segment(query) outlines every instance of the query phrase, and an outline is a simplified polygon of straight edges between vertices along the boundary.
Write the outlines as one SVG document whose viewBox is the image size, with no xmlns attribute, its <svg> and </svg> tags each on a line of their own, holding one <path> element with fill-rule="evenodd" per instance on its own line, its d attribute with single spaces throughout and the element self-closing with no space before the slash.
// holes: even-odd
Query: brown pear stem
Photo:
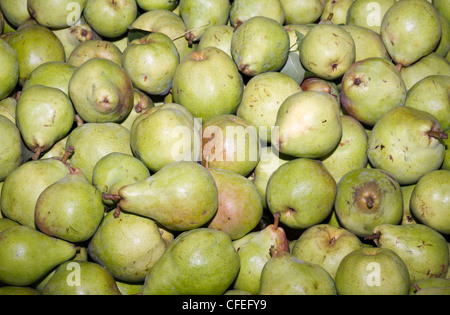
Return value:
<svg viewBox="0 0 450 315">
<path fill-rule="evenodd" d="M 412 285 L 416 291 L 420 291 L 422 289 L 415 283 Z"/>
<path fill-rule="evenodd" d="M 102 193 L 102 198 L 106 200 L 110 200 L 114 201 L 123 199 L 121 197 L 121 196 L 113 194 Z"/>
<path fill-rule="evenodd" d="M 432 130 L 431 129 L 428 133 L 429 136 L 432 137 L 439 139 L 448 139 L 448 134 L 444 132 Z"/>
<path fill-rule="evenodd" d="M 84 124 L 84 122 L 82 118 L 78 115 L 75 115 L 75 120 L 77 124 L 77 126 L 80 126 Z"/>
<path fill-rule="evenodd" d="M 120 215 L 121 211 L 119 204 L 118 204 L 115 210 L 113 215 L 115 216 L 113 217 L 117 219 Z"/>
<path fill-rule="evenodd" d="M 274 221 L 273 225 L 275 231 L 278 227 L 281 215 L 281 213 L 280 212 L 276 212 L 275 214 L 274 212 Z"/>
<path fill-rule="evenodd" d="M 38 160 L 42 151 L 42 147 L 39 146 L 39 148 L 38 146 L 33 157 L 32 156 L 32 160 L 36 161 L 37 160 Z"/>
<path fill-rule="evenodd" d="M 401 64 L 396 64 L 396 67 L 399 72 L 401 72 L 401 71 L 403 67 L 403 65 Z"/>
<path fill-rule="evenodd" d="M 380 233 L 374 233 L 376 234 L 369 235 L 365 237 L 364 236 L 364 240 L 379 240 L 380 236 Z"/>
<path fill-rule="evenodd" d="M 66 149 L 65 153 L 61 159 L 61 162 L 65 164 L 66 164 L 68 160 L 73 153 L 75 149 L 74 148 L 73 146 L 69 146 L 67 150 Z"/>
</svg>

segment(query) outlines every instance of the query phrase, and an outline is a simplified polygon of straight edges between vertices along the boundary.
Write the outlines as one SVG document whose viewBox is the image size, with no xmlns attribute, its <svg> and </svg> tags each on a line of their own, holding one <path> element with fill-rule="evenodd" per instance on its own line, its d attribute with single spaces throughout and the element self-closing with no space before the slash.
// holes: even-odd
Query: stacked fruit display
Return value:
<svg viewBox="0 0 450 315">
<path fill-rule="evenodd" d="M 450 139 L 450 1 L 443 0 L 0 0 L 0 283 L 0 294 L 29 295 L 399 295 L 450 294 Z"/>
</svg>

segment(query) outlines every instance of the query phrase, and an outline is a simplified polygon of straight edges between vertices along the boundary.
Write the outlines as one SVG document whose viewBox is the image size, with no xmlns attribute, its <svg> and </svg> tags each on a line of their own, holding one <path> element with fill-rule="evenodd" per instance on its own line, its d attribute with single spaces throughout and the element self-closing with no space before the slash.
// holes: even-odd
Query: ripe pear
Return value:
<svg viewBox="0 0 450 315">
<path fill-rule="evenodd" d="M 25 226 L 32 228 L 36 228 L 35 221 L 35 208 L 36 202 L 40 194 L 50 185 L 65 177 L 69 173 L 69 169 L 61 160 L 50 158 L 52 159 L 42 159 L 34 161 L 29 161 L 21 165 L 12 172 L 5 180 L 2 188 L 1 201 L 1 208 L 4 216 Z"/>
<path fill-rule="evenodd" d="M 18 167 L 23 163 L 22 153 L 21 134 L 19 128 L 9 119 L 2 115 L 0 115 L 0 181 L 3 182 L 7 177 L 10 174 Z"/>
<path fill-rule="evenodd" d="M 272 256 L 266 263 L 262 269 L 260 283 L 259 295 L 336 295 L 337 293 L 335 284 L 333 279 L 327 271 L 322 267 L 316 264 L 310 263 L 302 260 L 285 250 L 273 251 Z"/>
<path fill-rule="evenodd" d="M 130 145 L 130 131 L 126 128 L 116 123 L 86 123 L 77 127 L 69 134 L 65 148 L 74 147 L 74 152 L 70 159 L 73 168 L 79 168 L 89 181 L 92 182 L 92 178 L 93 170 L 97 162 L 103 157 L 112 152 L 116 152 L 133 155 Z"/>
<path fill-rule="evenodd" d="M 74 243 L 80 243 L 88 240 L 93 236 L 104 216 L 104 207 L 101 192 L 90 183 L 79 169 L 70 169 L 70 173 L 60 180 L 46 188 L 38 197 L 35 208 L 35 221 L 36 225 L 40 231 L 48 235 L 55 237 Z"/>
<path fill-rule="evenodd" d="M 433 52 L 423 57 L 409 66 L 402 67 L 400 73 L 407 89 L 411 89 L 416 83 L 425 78 L 431 75 L 443 75 L 450 76 L 450 65 L 448 61 L 443 57 L 434 52 Z"/>
<path fill-rule="evenodd" d="M 356 235 L 341 227 L 332 226 L 331 224 L 322 223 L 310 227 L 304 231 L 296 241 L 292 248 L 291 253 L 296 257 L 305 261 L 319 265 L 325 269 L 332 277 L 334 279 L 339 266 L 344 257 L 355 250 L 363 247 L 361 240 Z"/>
<path fill-rule="evenodd" d="M 228 21 L 230 9 L 230 2 L 226 0 L 180 0 L 178 8 L 179 14 L 186 26 L 186 38 L 190 43 L 198 41 L 203 34 L 207 27 L 215 25 L 225 25 Z"/>
<path fill-rule="evenodd" d="M 355 0 L 348 10 L 347 14 L 346 25 L 355 25 L 369 29 L 380 35 L 380 31 L 383 18 L 392 5 L 397 1 L 395 0 Z"/>
<path fill-rule="evenodd" d="M 442 33 L 439 43 L 435 50 L 435 52 L 443 57 L 450 51 L 450 21 L 444 17 L 440 12 L 439 14 L 441 23 Z"/>
<path fill-rule="evenodd" d="M 340 96 L 339 98 L 340 93 L 339 89 L 336 83 L 332 81 L 326 80 L 320 78 L 314 77 L 307 77 L 302 81 L 300 86 L 303 92 L 304 91 L 310 91 L 310 90 L 328 93 L 328 94 L 332 95 L 338 102 L 340 106 Z"/>
<path fill-rule="evenodd" d="M 408 269 L 406 265 L 398 254 L 391 250 L 386 248 L 370 248 L 365 247 L 355 250 L 346 255 L 342 260 L 336 272 L 335 282 L 337 291 L 339 295 L 409 295 L 410 283 L 410 277 Z"/>
<path fill-rule="evenodd" d="M 338 145 L 342 135 L 342 127 L 340 111 L 338 102 L 334 97 L 327 93 L 312 90 L 310 91 L 303 91 L 295 93 L 285 99 L 278 111 L 275 125 L 276 127 L 272 134 L 276 146 L 281 153 L 297 157 L 318 158 L 322 157 L 328 154 Z"/>
<path fill-rule="evenodd" d="M 13 26 L 17 28 L 18 27 L 27 21 L 31 19 L 30 13 L 29 13 L 27 5 L 27 0 L 0 0 L 0 8 L 3 13 L 5 17 L 11 24 Z"/>
<path fill-rule="evenodd" d="M 411 212 L 418 221 L 445 235 L 450 234 L 450 170 L 435 170 L 426 174 L 420 178 L 411 194 L 410 204 Z"/>
<path fill-rule="evenodd" d="M 367 58 L 376 57 L 385 59 L 390 60 L 390 57 L 379 33 L 377 33 L 374 31 L 365 27 L 356 25 L 342 25 L 341 27 L 352 36 L 355 44 L 355 62 L 363 60 Z"/>
<path fill-rule="evenodd" d="M 324 9 L 325 1 L 321 0 L 280 0 L 285 11 L 285 20 L 287 24 L 304 24 L 313 23 L 318 20 L 321 16 Z"/>
<path fill-rule="evenodd" d="M 22 92 L 18 100 L 16 110 L 16 122 L 26 145 L 32 152 L 35 152 L 33 159 L 38 159 L 42 153 L 50 149 L 55 143 L 68 135 L 71 130 L 74 123 L 75 111 L 69 96 L 59 89 L 41 85 L 35 85 Z"/>
<path fill-rule="evenodd" d="M 239 256 L 234 247 L 230 237 L 224 232 L 206 228 L 199 228 L 180 233 L 169 247 L 164 254 L 150 270 L 146 277 L 142 293 L 144 295 L 221 295 L 230 287 L 239 272 L 240 264 Z"/>
<path fill-rule="evenodd" d="M 261 140 L 270 143 L 272 134 L 272 129 L 276 122 L 276 118 L 279 108 L 287 97 L 302 90 L 297 82 L 291 77 L 285 74 L 278 72 L 265 72 L 252 77 L 246 84 L 243 96 L 237 111 L 236 115 L 247 121 L 258 129 L 258 133 Z"/>
<path fill-rule="evenodd" d="M 274 19 L 262 16 L 255 16 L 248 19 L 236 29 L 232 37 L 231 46 L 231 52 L 233 59 L 237 66 L 240 72 L 248 76 L 254 76 L 263 72 L 276 71 L 280 70 L 286 62 L 288 57 L 290 41 L 289 35 L 284 26 Z"/>
<path fill-rule="evenodd" d="M 234 32 L 234 28 L 230 25 L 216 25 L 208 27 L 203 34 L 200 39 L 197 46 L 197 50 L 203 49 L 209 46 L 213 46 L 222 50 L 229 55 L 232 59 L 231 50 L 231 44 L 232 36 Z"/>
<path fill-rule="evenodd" d="M 376 168 L 382 169 L 386 171 L 396 178 L 400 185 L 408 185 L 417 183 L 418 179 L 425 174 L 440 167 L 444 159 L 445 149 L 442 139 L 447 138 L 447 134 L 445 134 L 438 119 L 430 113 L 405 106 L 399 106 L 388 111 L 380 118 L 374 126 L 369 136 L 368 149 L 368 158 L 371 164 Z"/>
<path fill-rule="evenodd" d="M 20 225 L 21 226 L 11 227 L 0 233 L 0 281 L 6 284 L 16 286 L 28 286 L 34 283 L 44 276 L 56 266 L 74 257 L 76 253 L 76 247 L 71 243 L 55 238 L 49 236 L 29 227 Z"/>
<path fill-rule="evenodd" d="M 387 224 L 383 224 L 374 228 L 373 233 L 374 242 L 378 247 L 390 249 L 397 253 L 408 267 L 412 283 L 421 279 L 445 277 L 448 269 L 449 259 L 449 249 L 446 240 L 443 235 L 428 226 L 421 224 L 397 225 Z"/>
<path fill-rule="evenodd" d="M 0 100 L 2 100 L 9 96 L 16 86 L 18 82 L 19 78 L 19 62 L 17 54 L 15 50 L 4 40 L 0 38 L 0 62 L 5 65 L 3 66 L 0 72 Z"/>
<path fill-rule="evenodd" d="M 111 152 L 99 160 L 93 168 L 92 183 L 102 194 L 113 195 L 117 195 L 120 188 L 126 185 L 140 181 L 150 176 L 150 172 L 143 162 L 134 156 L 128 154 L 117 152 Z M 116 204 L 114 201 L 103 198 L 103 202 L 108 206 L 112 206 Z"/>
<path fill-rule="evenodd" d="M 450 76 L 444 75 L 430 75 L 422 79 L 408 90 L 404 105 L 421 110 L 426 111 L 438 118 L 444 130 L 450 128 L 450 100 L 449 96 L 450 86 Z"/>
<path fill-rule="evenodd" d="M 96 33 L 105 38 L 116 38 L 124 34 L 128 31 L 128 28 L 136 18 L 138 14 L 138 6 L 135 0 L 94 0 L 87 2 L 83 11 L 83 16 L 88 24 L 94 29 Z"/>
<path fill-rule="evenodd" d="M 381 36 L 386 48 L 394 63 L 403 66 L 408 66 L 432 52 L 438 44 L 442 33 L 441 27 L 440 16 L 432 4 L 426 0 L 411 0 L 407 1 L 396 1 L 384 15 L 380 29 Z"/>
<path fill-rule="evenodd" d="M 401 189 L 399 183 L 388 173 L 379 169 L 360 168 L 351 171 L 344 175 L 338 184 L 334 207 L 337 216 L 339 221 L 343 227 L 360 237 L 364 237 L 372 234 L 375 226 L 386 223 L 393 224 L 400 224 L 403 212 L 403 202 Z"/>
<path fill-rule="evenodd" d="M 80 261 L 70 260 L 72 261 L 67 261 L 58 266 L 55 272 L 45 285 L 42 291 L 42 295 L 121 295 L 114 278 L 105 268 L 95 262 L 87 261 Z"/>
<path fill-rule="evenodd" d="M 187 108 L 195 118 L 200 118 L 205 121 L 214 116 L 225 114 L 234 114 L 242 98 L 244 87 L 243 79 L 233 59 L 222 50 L 215 47 L 207 47 L 190 54 L 181 61 L 176 70 L 173 78 L 172 89 L 173 101 Z"/>
<path fill-rule="evenodd" d="M 30 0 L 28 3 L 28 10 L 32 18 L 36 20 L 39 24 L 52 29 L 57 29 L 65 27 L 72 23 L 77 22 L 80 18 L 87 2 L 87 0 L 74 0 L 76 1 L 68 0 Z"/>
<path fill-rule="evenodd" d="M 239 239 L 250 232 L 257 226 L 261 219 L 263 214 L 263 205 L 261 197 L 253 182 L 246 177 L 231 171 L 214 168 L 208 168 L 209 172 L 213 175 L 218 191 L 218 208 L 216 213 L 212 219 L 206 226 L 210 228 L 220 230 L 229 234 L 232 240 Z"/>
<path fill-rule="evenodd" d="M 211 220 L 217 212 L 218 204 L 218 193 L 214 178 L 208 170 L 196 162 L 190 161 L 181 161 L 168 164 L 156 173 L 146 179 L 123 187 L 119 189 L 120 200 L 118 205 L 121 210 L 151 218 L 166 228 L 176 231 L 182 231 L 197 228 L 205 224 Z"/>
<path fill-rule="evenodd" d="M 250 18 L 256 16 L 262 16 L 274 19 L 283 25 L 285 21 L 285 12 L 282 4 L 280 0 L 271 0 L 263 2 L 256 0 L 236 0 L 231 3 L 230 14 L 230 24 L 236 29 L 243 23 Z"/>
<path fill-rule="evenodd" d="M 336 25 L 342 24 L 346 25 L 347 15 L 348 11 L 351 5 L 353 4 L 354 0 L 325 0 L 324 7 L 320 19 L 323 21 L 327 20 L 331 22 Z"/>
<path fill-rule="evenodd" d="M 92 40 L 83 41 L 76 46 L 68 57 L 67 59 L 67 63 L 75 67 L 79 67 L 89 60 L 98 57 L 102 58 L 107 59 L 114 62 L 120 66 L 122 65 L 122 57 L 123 53 L 115 44 L 110 41 L 98 39 Z"/>
<path fill-rule="evenodd" d="M 281 212 L 280 222 L 287 226 L 296 229 L 304 229 L 321 222 L 329 216 L 332 210 L 337 188 L 336 182 L 320 161 L 306 158 L 297 158 L 281 165 L 272 175 L 269 180 L 266 193 L 267 203 L 271 213 Z"/>
<path fill-rule="evenodd" d="M 116 279 L 133 283 L 140 282 L 144 280 L 147 273 L 151 269 L 164 253 L 166 249 L 166 242 L 164 241 L 156 223 L 151 219 L 136 215 L 122 212 L 117 218 L 114 215 L 114 211 L 110 211 L 104 218 L 95 234 L 89 242 L 88 253 L 93 260 L 106 268 Z"/>
</svg>

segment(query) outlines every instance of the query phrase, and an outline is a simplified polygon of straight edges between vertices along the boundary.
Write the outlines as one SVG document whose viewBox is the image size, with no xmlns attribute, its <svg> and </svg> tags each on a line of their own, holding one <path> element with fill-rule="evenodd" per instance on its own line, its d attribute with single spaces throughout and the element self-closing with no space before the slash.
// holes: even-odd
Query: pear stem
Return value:
<svg viewBox="0 0 450 315">
<path fill-rule="evenodd" d="M 414 282 L 413 286 L 416 291 L 420 291 L 422 289 L 415 283 Z"/>
<path fill-rule="evenodd" d="M 84 122 L 82 118 L 77 114 L 76 116 L 75 114 L 75 120 L 77 124 L 77 126 L 80 126 L 84 124 Z"/>
<path fill-rule="evenodd" d="M 69 146 L 67 150 L 66 149 L 65 153 L 61 159 L 61 162 L 65 164 L 66 164 L 69 158 L 73 153 L 75 149 L 74 148 L 73 146 Z"/>
<path fill-rule="evenodd" d="M 115 210 L 113 215 L 115 216 L 113 217 L 117 219 L 120 215 L 121 211 L 119 204 L 118 204 Z"/>
<path fill-rule="evenodd" d="M 34 161 L 38 160 L 42 151 L 42 147 L 39 146 L 39 148 L 38 146 L 33 157 L 32 158 Z"/>
<path fill-rule="evenodd" d="M 376 234 L 369 235 L 365 237 L 364 236 L 364 240 L 379 240 L 380 236 L 380 233 L 374 233 Z"/>
<path fill-rule="evenodd" d="M 275 230 L 278 228 L 279 223 L 281 215 L 281 213 L 280 212 L 276 212 L 275 214 L 274 212 L 274 221 L 273 226 Z"/>
<path fill-rule="evenodd" d="M 102 198 L 106 200 L 113 200 L 111 201 L 121 200 L 122 198 L 118 195 L 112 194 L 102 193 Z"/>
<path fill-rule="evenodd" d="M 431 129 L 428 133 L 429 136 L 432 137 L 439 139 L 448 139 L 448 134 L 444 132 L 432 130 Z"/>
</svg>

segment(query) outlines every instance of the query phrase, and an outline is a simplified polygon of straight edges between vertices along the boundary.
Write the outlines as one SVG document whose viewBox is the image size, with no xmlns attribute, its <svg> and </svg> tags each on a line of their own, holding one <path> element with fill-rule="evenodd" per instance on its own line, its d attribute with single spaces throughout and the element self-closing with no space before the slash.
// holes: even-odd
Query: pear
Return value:
<svg viewBox="0 0 450 315">
<path fill-rule="evenodd" d="M 86 123 L 77 127 L 69 134 L 65 148 L 74 147 L 74 152 L 70 159 L 71 163 L 74 168 L 79 168 L 89 181 L 92 182 L 92 176 L 93 170 L 97 162 L 103 157 L 112 152 L 116 152 L 133 155 L 130 145 L 130 131 L 119 124 L 115 123 Z"/>
<path fill-rule="evenodd" d="M 105 38 L 116 38 L 124 34 L 128 31 L 128 28 L 136 18 L 138 14 L 138 6 L 135 0 L 94 0 L 87 2 L 83 11 L 83 16 L 88 24 L 94 29 L 96 33 Z"/>
<path fill-rule="evenodd" d="M 69 175 L 46 188 L 40 195 L 37 200 L 35 208 L 35 219 L 36 225 L 40 231 L 48 235 L 55 237 L 74 243 L 80 243 L 88 240 L 93 236 L 104 216 L 104 207 L 101 192 L 94 187 L 86 178 L 79 169 L 71 169 Z"/>
<path fill-rule="evenodd" d="M 55 272 L 45 285 L 42 291 L 42 295 L 121 295 L 114 278 L 105 268 L 95 262 L 87 261 L 72 261 L 67 261 L 58 266 Z"/>
<path fill-rule="evenodd" d="M 440 168 L 442 169 L 449 170 L 450 170 L 450 139 L 448 136 L 447 139 L 444 140 L 445 150 L 444 160 Z M 449 128 L 445 131 L 447 135 L 448 134 L 450 133 L 450 128 Z"/>
<path fill-rule="evenodd" d="M 280 0 L 283 6 L 286 15 L 285 20 L 287 24 L 304 24 L 313 23 L 318 20 L 321 16 L 324 9 L 325 1 L 323 0 Z"/>
<path fill-rule="evenodd" d="M 403 214 L 401 224 L 414 224 L 419 223 L 417 219 L 411 211 L 410 202 L 412 194 L 413 191 L 416 185 L 417 184 L 413 184 L 411 185 L 407 185 L 401 186 L 402 195 L 403 199 Z"/>
<path fill-rule="evenodd" d="M 397 1 L 395 0 L 355 0 L 348 10 L 347 14 L 346 25 L 355 25 L 369 29 L 380 35 L 380 31 L 383 18 L 392 5 Z"/>
<path fill-rule="evenodd" d="M 79 67 L 89 60 L 98 57 L 102 58 L 107 59 L 114 62 L 120 66 L 122 65 L 122 57 L 123 53 L 115 44 L 111 42 L 106 40 L 96 39 L 84 41 L 76 45 L 67 59 L 67 63 L 75 67 Z"/>
<path fill-rule="evenodd" d="M 64 28 L 58 29 L 52 29 L 53 33 L 57 36 L 63 45 L 65 50 L 66 60 L 67 62 L 69 58 L 78 45 L 86 41 L 95 40 L 101 40 L 101 37 L 97 34 L 95 32 L 90 25 L 85 22 L 84 19 L 80 19 L 77 21 L 73 21 L 74 24 L 70 23 L 71 25 Z M 76 7 L 73 12 L 76 14 Z"/>
<path fill-rule="evenodd" d="M 399 183 L 388 173 L 379 169 L 360 168 L 349 172 L 343 176 L 338 184 L 334 208 L 339 221 L 344 228 L 361 237 L 371 235 L 375 226 L 386 223 L 393 224 L 400 224 L 403 212 L 403 202 L 401 189 Z"/>
<path fill-rule="evenodd" d="M 74 123 L 75 111 L 69 96 L 59 89 L 40 85 L 35 85 L 22 92 L 18 100 L 16 110 L 16 122 L 25 143 L 29 149 L 35 153 L 33 159 L 38 159 L 42 153 L 51 148 L 55 143 L 68 135 L 71 130 Z"/>
<path fill-rule="evenodd" d="M 0 115 L 0 181 L 3 182 L 7 177 L 10 174 L 17 168 L 21 165 L 23 161 L 22 156 L 21 134 L 19 128 L 9 119 L 4 116 Z"/>
<path fill-rule="evenodd" d="M 190 43 L 198 41 L 207 27 L 215 25 L 224 25 L 228 22 L 230 7 L 230 2 L 226 0 L 180 0 L 178 8 L 179 14 L 186 26 L 186 38 Z"/>
<path fill-rule="evenodd" d="M 302 81 L 300 86 L 303 92 L 304 91 L 311 91 L 311 90 L 315 91 L 324 92 L 332 95 L 338 102 L 340 106 L 340 92 L 338 87 L 336 83 L 332 81 L 326 80 L 320 78 L 314 77 L 307 77 Z"/>
<path fill-rule="evenodd" d="M 16 124 L 16 117 L 15 119 L 16 113 L 17 100 L 15 96 L 10 96 L 0 101 L 0 115 L 4 116 L 9 119 L 9 120 L 15 124 Z"/>
<path fill-rule="evenodd" d="M 450 100 L 449 96 L 450 84 L 450 76 L 444 75 L 429 75 L 417 82 L 408 90 L 404 105 L 421 110 L 426 111 L 438 118 L 444 130 L 450 128 Z"/>
<path fill-rule="evenodd" d="M 2 100 L 9 96 L 16 86 L 18 82 L 19 78 L 19 63 L 18 56 L 15 50 L 4 40 L 0 38 L 0 62 L 5 65 L 0 72 L 0 100 Z"/>
<path fill-rule="evenodd" d="M 223 295 L 253 295 L 249 292 L 244 290 L 233 289 L 229 289 L 231 290 L 227 290 Z"/>
<path fill-rule="evenodd" d="M 114 215 L 114 211 L 110 211 L 104 218 L 95 234 L 92 238 L 89 243 L 88 251 L 91 258 L 96 262 L 103 266 L 117 279 L 128 282 L 135 283 L 143 281 L 148 272 L 162 256 L 166 249 L 166 244 L 161 235 L 156 223 L 151 219 L 132 214 L 122 212 L 117 219 Z"/>
<path fill-rule="evenodd" d="M 76 253 L 76 247 L 66 241 L 51 237 L 27 226 L 17 226 L 4 230 L 0 235 L 0 281 L 6 284 L 16 286 L 29 286 L 44 276 L 53 268 L 62 263 L 73 258 Z"/>
<path fill-rule="evenodd" d="M 215 25 L 207 28 L 199 40 L 197 47 L 197 50 L 201 50 L 209 46 L 215 47 L 220 49 L 224 51 L 228 55 L 232 58 L 231 51 L 231 42 L 234 31 L 233 27 L 229 25 Z"/>
<path fill-rule="evenodd" d="M 423 279 L 416 281 L 411 285 L 410 290 L 410 295 L 414 295 L 425 289 L 446 288 L 450 287 L 450 279 L 438 278 L 426 278 L 428 279 Z M 420 293 L 423 294 L 424 292 Z"/>
<path fill-rule="evenodd" d="M 385 59 L 390 60 L 390 57 L 382 40 L 380 34 L 368 28 L 362 26 L 356 25 L 342 25 L 341 27 L 352 36 L 355 44 L 355 62 L 363 60 L 367 58 L 376 57 Z"/>
<path fill-rule="evenodd" d="M 231 46 L 231 52 L 233 59 L 237 66 L 240 72 L 248 76 L 253 76 L 265 72 L 281 70 L 287 60 L 289 51 L 290 39 L 289 35 L 284 26 L 274 19 L 262 16 L 255 16 L 248 19 L 236 29 L 232 37 Z"/>
<path fill-rule="evenodd" d="M 0 8 L 3 13 L 5 17 L 11 24 L 13 26 L 17 28 L 18 27 L 27 21 L 31 18 L 30 14 L 28 10 L 27 3 L 28 0 L 0 0 Z"/>
<path fill-rule="evenodd" d="M 442 32 L 441 38 L 438 45 L 435 50 L 435 52 L 443 57 L 450 51 L 450 21 L 444 17 L 441 13 L 439 13 L 440 17 Z"/>
<path fill-rule="evenodd" d="M 156 10 L 162 10 L 160 9 L 172 11 L 179 5 L 179 0 L 137 0 L 136 2 L 141 9 L 145 11 Z"/>
<path fill-rule="evenodd" d="M 233 59 L 222 50 L 215 47 L 207 47 L 190 54 L 183 59 L 178 66 L 173 77 L 172 89 L 173 101 L 187 108 L 195 118 L 200 118 L 205 121 L 214 116 L 225 114 L 234 114 L 242 98 L 244 87 L 243 79 Z"/>
<path fill-rule="evenodd" d="M 15 226 L 20 226 L 20 224 L 14 221 L 7 218 L 0 218 L 0 233 L 8 228 Z"/>
<path fill-rule="evenodd" d="M 155 107 L 155 104 L 149 96 L 145 93 L 137 89 L 134 89 L 134 104 L 133 108 L 127 118 L 120 124 L 125 127 L 131 131 L 132 127 L 133 124 L 137 117 L 144 114 L 147 110 L 153 107 Z"/>
<path fill-rule="evenodd" d="M 322 157 L 330 153 L 339 143 L 342 136 L 342 126 L 338 101 L 328 93 L 310 90 L 312 91 L 303 91 L 295 93 L 285 99 L 278 111 L 275 125 L 276 127 L 272 134 L 275 145 L 281 153 L 297 157 L 316 158 Z"/>
<path fill-rule="evenodd" d="M 102 194 L 117 195 L 120 188 L 126 185 L 140 181 L 150 176 L 150 172 L 143 162 L 134 156 L 128 154 L 117 152 L 111 152 L 99 160 L 93 168 L 92 183 Z M 108 206 L 116 205 L 114 201 L 103 198 L 103 202 Z"/>
<path fill-rule="evenodd" d="M 151 218 L 166 228 L 176 231 L 182 231 L 197 228 L 205 224 L 211 220 L 217 212 L 218 204 L 218 193 L 214 178 L 207 169 L 195 162 L 191 161 L 181 161 L 168 164 L 156 173 L 146 179 L 123 187 L 119 189 L 120 200 L 118 206 L 121 210 Z"/>
<path fill-rule="evenodd" d="M 37 290 L 31 287 L 11 286 L 6 286 L 4 287 L 0 287 L 0 295 L 12 295 L 16 296 L 25 295 L 41 295 L 41 293 Z"/>
<path fill-rule="evenodd" d="M 420 178 L 411 194 L 410 205 L 411 212 L 418 221 L 445 235 L 450 234 L 450 170 L 435 170 L 426 174 Z"/>
<path fill-rule="evenodd" d="M 54 29 L 63 28 L 79 20 L 85 7 L 87 0 L 74 0 L 76 1 L 68 0 L 31 0 L 27 2 L 29 14 L 41 25 Z"/>
<path fill-rule="evenodd" d="M 399 255 L 390 249 L 384 248 L 370 248 L 365 247 L 355 250 L 346 255 L 342 260 L 336 272 L 335 282 L 337 291 L 339 295 L 409 295 L 410 279 L 408 268 Z"/>
<path fill-rule="evenodd" d="M 448 2 L 444 0 L 432 0 L 432 3 L 433 5 L 439 13 L 443 15 L 448 20 L 450 20 L 450 8 Z"/>
<path fill-rule="evenodd" d="M 59 140 L 48 150 L 40 157 L 40 159 L 57 158 L 61 158 L 67 153 L 66 150 L 66 145 L 68 137 L 68 134 L 67 136 Z M 67 162 L 71 163 L 70 162 L 70 155 L 67 159 Z"/>
<path fill-rule="evenodd" d="M 342 77 L 345 73 L 355 61 L 356 55 L 355 43 L 352 36 L 343 29 L 336 25 L 323 23 L 311 28 L 302 41 L 299 48 L 300 56 L 300 60 L 304 67 L 318 77 L 328 80 L 333 80 Z"/>
<path fill-rule="evenodd" d="M 288 251 L 289 247 L 287 237 L 283 228 L 279 226 L 280 213 L 274 213 L 274 222 L 261 230 L 248 233 L 241 238 L 233 241 L 233 245 L 240 257 L 240 269 L 236 279 L 233 283 L 233 290 L 243 290 L 255 295 L 259 292 L 261 272 L 265 264 L 271 257 L 271 249 L 278 251 Z"/>
<path fill-rule="evenodd" d="M 50 185 L 65 177 L 69 172 L 68 167 L 62 161 L 56 159 L 42 159 L 34 161 L 30 161 L 26 162 L 13 171 L 5 180 L 2 188 L 1 201 L 1 207 L 4 217 L 8 218 L 30 228 L 36 228 L 35 221 L 35 208 L 36 202 L 40 194 Z"/>
<path fill-rule="evenodd" d="M 310 263 L 302 260 L 285 250 L 272 251 L 272 256 L 266 263 L 262 269 L 260 283 L 259 295 L 336 295 L 337 293 L 335 284 L 333 279 L 327 271 L 322 267 L 316 264 Z"/>
<path fill-rule="evenodd" d="M 443 161 L 445 152 L 444 144 L 440 140 L 449 137 L 444 132 L 438 119 L 430 113 L 410 107 L 403 106 L 399 106 L 388 111 L 380 118 L 374 126 L 369 136 L 368 148 L 367 152 L 369 161 L 375 168 L 379 168 L 386 171 L 396 178 L 400 185 L 408 185 L 417 183 L 418 179 L 425 174 L 440 167 Z"/>
<path fill-rule="evenodd" d="M 322 223 L 310 227 L 304 231 L 296 241 L 292 248 L 291 253 L 296 257 L 307 262 L 313 263 L 321 266 L 335 279 L 337 269 L 344 257 L 355 250 L 362 248 L 363 246 L 360 239 L 354 234 L 343 228 L 330 225 L 331 224 Z"/>
<path fill-rule="evenodd" d="M 297 158 L 281 165 L 271 176 L 268 183 L 266 192 L 267 204 L 271 213 L 281 212 L 280 222 L 287 226 L 296 229 L 304 229 L 321 222 L 327 218 L 331 213 L 337 189 L 337 185 L 333 178 L 320 161 L 304 158 Z"/>
<path fill-rule="evenodd" d="M 336 25 L 342 24 L 346 24 L 347 16 L 348 11 L 351 5 L 353 4 L 354 0 L 326 0 L 324 6 L 320 19 L 323 21 L 326 20 Z"/>
<path fill-rule="evenodd" d="M 263 203 L 260 195 L 253 182 L 246 177 L 231 171 L 212 168 L 208 168 L 209 172 L 213 175 L 218 191 L 218 208 L 216 213 L 212 219 L 206 226 L 210 228 L 220 230 L 229 234 L 232 240 L 239 239 L 251 231 L 256 228 L 262 217 L 263 213 Z"/>
<path fill-rule="evenodd" d="M 392 58 L 394 63 L 404 66 L 408 66 L 430 53 L 437 47 L 442 33 L 441 27 L 440 16 L 432 4 L 426 0 L 410 0 L 406 1 L 398 1 L 392 5 L 383 18 L 380 30 L 381 37 L 389 54 Z"/>
<path fill-rule="evenodd" d="M 237 116 L 242 118 L 258 128 L 258 133 L 261 140 L 270 143 L 271 141 L 272 127 L 275 126 L 277 113 L 281 105 L 287 97 L 302 90 L 297 82 L 291 77 L 285 74 L 278 72 L 265 72 L 252 77 L 248 82 L 245 87 L 244 93 L 236 114 Z"/>
<path fill-rule="evenodd" d="M 143 282 L 131 283 L 118 280 L 116 280 L 116 284 L 119 290 L 122 295 L 140 295 L 142 291 L 143 287 Z"/>
<path fill-rule="evenodd" d="M 273 19 L 277 21 L 283 25 L 285 21 L 285 12 L 282 4 L 280 0 L 271 0 L 263 2 L 256 0 L 236 0 L 231 3 L 230 14 L 230 24 L 236 29 L 243 23 L 250 18 L 256 16 L 262 16 L 267 17 Z"/>
<path fill-rule="evenodd" d="M 376 245 L 381 248 L 391 249 L 399 255 L 408 268 L 412 283 L 420 279 L 445 277 L 448 268 L 449 260 L 449 249 L 446 240 L 443 235 L 428 226 L 421 224 L 397 225 L 387 224 L 383 224 L 374 228 L 373 234 L 373 238 Z"/>
<path fill-rule="evenodd" d="M 176 238 L 163 255 L 148 273 L 146 277 L 142 293 L 144 295 L 221 295 L 229 288 L 239 272 L 240 264 L 239 256 L 234 248 L 230 237 L 224 232 L 206 228 L 198 228 L 192 230 L 183 232 Z"/>
<path fill-rule="evenodd" d="M 414 295 L 450 295 L 450 286 L 446 287 L 433 287 L 421 289 L 417 290 L 419 291 Z"/>
<path fill-rule="evenodd" d="M 131 148 L 135 156 L 141 160 L 149 169 L 152 172 L 157 172 L 163 167 L 173 162 L 180 161 L 197 161 L 200 159 L 199 152 L 201 143 L 200 134 L 201 126 L 198 126 L 192 114 L 186 108 L 179 104 L 175 103 L 168 103 L 151 108 L 135 120 L 131 128 Z M 161 147 L 161 143 L 165 143 L 164 148 Z"/>
</svg>

